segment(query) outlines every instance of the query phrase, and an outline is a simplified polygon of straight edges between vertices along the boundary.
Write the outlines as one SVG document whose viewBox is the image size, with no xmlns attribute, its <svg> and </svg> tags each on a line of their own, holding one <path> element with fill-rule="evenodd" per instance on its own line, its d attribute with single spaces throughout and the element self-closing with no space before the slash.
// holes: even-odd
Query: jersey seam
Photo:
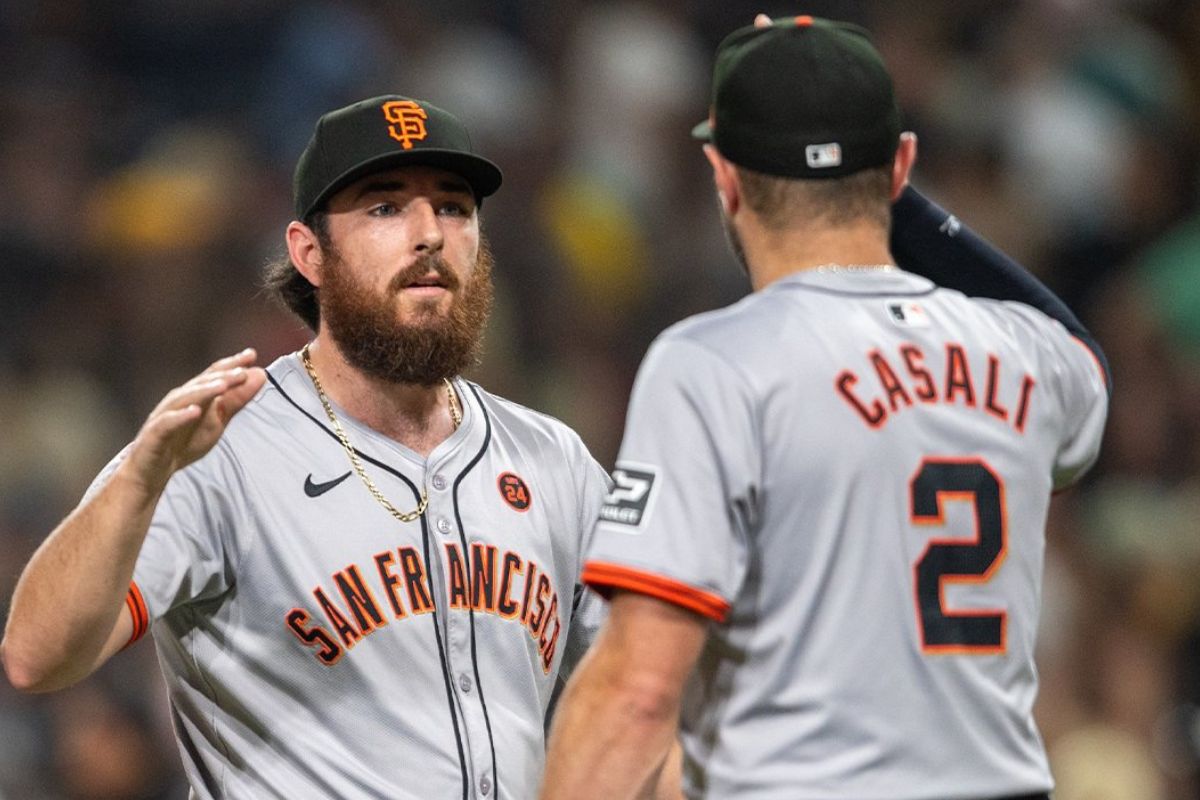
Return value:
<svg viewBox="0 0 1200 800">
<path fill-rule="evenodd" d="M 459 473 L 454 482 L 452 490 L 455 518 L 464 554 L 469 560 L 466 532 L 463 525 L 458 500 L 458 488 L 464 478 L 479 462 L 491 444 L 491 420 L 475 385 L 468 384 L 479 406 L 485 422 L 485 435 L 483 445 L 469 464 Z M 501 795 L 498 777 L 498 766 L 496 761 L 494 739 L 478 664 L 475 628 L 475 617 L 473 607 L 468 610 L 471 638 L 471 660 L 489 742 L 492 777 L 496 800 L 500 800 Z"/>
<path fill-rule="evenodd" d="M 453 693 L 448 662 L 441 638 L 436 607 L 431 615 L 446 690 L 452 725 L 454 730 L 462 778 L 463 800 L 468 797 L 468 773 L 461 735 L 458 724 L 458 715 L 455 708 L 456 699 Z M 275 378 L 268 372 L 267 377 L 283 397 L 311 422 L 340 444 L 337 435 L 301 406 L 286 392 Z M 415 499 L 419 500 L 419 494 L 414 483 L 405 475 L 391 466 L 360 451 L 357 447 L 353 447 L 354 452 L 361 458 L 390 473 L 405 483 L 413 493 Z M 429 538 L 427 513 L 420 516 L 425 560 L 429 565 Z"/>
</svg>

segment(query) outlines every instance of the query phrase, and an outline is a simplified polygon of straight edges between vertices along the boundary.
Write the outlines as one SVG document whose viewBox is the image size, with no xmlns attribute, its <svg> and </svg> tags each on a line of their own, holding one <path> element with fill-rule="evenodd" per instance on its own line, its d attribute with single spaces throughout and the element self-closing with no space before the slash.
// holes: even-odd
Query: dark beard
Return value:
<svg viewBox="0 0 1200 800">
<path fill-rule="evenodd" d="M 493 301 L 492 257 L 485 241 L 481 238 L 476 265 L 468 281 L 463 286 L 439 254 L 421 258 L 392 281 L 383 298 L 357 283 L 342 265 L 340 254 L 331 248 L 325 249 L 332 268 L 323 271 L 324 280 L 319 290 L 320 317 L 347 361 L 366 375 L 393 383 L 431 386 L 458 375 L 479 361 L 483 333 Z M 414 312 L 416 320 L 397 321 L 395 295 L 415 278 L 435 269 L 445 285 L 454 295 L 450 313 L 445 318 L 423 308 Z"/>
</svg>

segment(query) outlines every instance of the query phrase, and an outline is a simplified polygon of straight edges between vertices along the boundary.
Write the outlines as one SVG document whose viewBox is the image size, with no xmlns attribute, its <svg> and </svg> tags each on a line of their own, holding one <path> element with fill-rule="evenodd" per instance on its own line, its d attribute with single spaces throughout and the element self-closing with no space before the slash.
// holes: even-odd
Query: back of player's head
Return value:
<svg viewBox="0 0 1200 800">
<path fill-rule="evenodd" d="M 722 156 L 750 176 L 751 206 L 765 194 L 768 201 L 786 193 L 773 178 L 808 185 L 808 194 L 824 199 L 871 200 L 880 185 L 885 196 L 888 190 L 887 171 L 896 153 L 900 131 L 900 117 L 890 74 L 864 29 L 848 23 L 802 16 L 776 19 L 769 26 L 740 28 L 725 38 L 718 48 L 714 71 L 710 118 L 695 127 L 692 136 L 711 142 Z"/>
<path fill-rule="evenodd" d="M 778 177 L 820 179 L 844 177 L 860 170 L 888 164 L 894 156 L 900 131 L 900 119 L 891 79 L 881 56 L 870 43 L 866 31 L 852 24 L 803 16 L 777 20 L 765 27 L 746 26 L 727 36 L 718 48 L 714 72 L 711 118 L 694 128 L 693 136 L 711 140 L 726 159 L 757 172 Z"/>
</svg>

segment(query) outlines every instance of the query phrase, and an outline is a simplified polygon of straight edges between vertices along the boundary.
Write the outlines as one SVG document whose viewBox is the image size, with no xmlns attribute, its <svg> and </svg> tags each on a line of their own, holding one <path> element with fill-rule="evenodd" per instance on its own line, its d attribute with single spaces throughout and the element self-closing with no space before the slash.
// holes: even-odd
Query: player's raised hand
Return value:
<svg viewBox="0 0 1200 800">
<path fill-rule="evenodd" d="M 169 392 L 151 413 L 134 440 L 126 463 L 134 478 L 153 494 L 162 490 L 173 473 L 200 458 L 216 444 L 230 420 L 261 388 L 266 379 L 264 370 L 253 366 L 257 355 L 252 348 L 218 360 L 197 376 Z"/>
</svg>

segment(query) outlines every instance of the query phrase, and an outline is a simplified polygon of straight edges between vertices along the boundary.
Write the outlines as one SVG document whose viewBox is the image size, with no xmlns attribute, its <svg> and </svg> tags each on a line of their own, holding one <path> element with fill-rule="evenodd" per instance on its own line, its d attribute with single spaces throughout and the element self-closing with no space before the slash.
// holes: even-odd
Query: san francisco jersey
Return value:
<svg viewBox="0 0 1200 800">
<path fill-rule="evenodd" d="M 647 355 L 635 385 L 612 492 L 603 508 L 583 576 L 594 587 L 630 589 L 673 602 L 716 621 L 686 692 L 681 723 L 689 797 L 761 800 L 899 800 L 993 798 L 1048 790 L 1053 782 L 1031 712 L 1037 686 L 1033 649 L 1040 605 L 1046 516 L 1051 492 L 1072 482 L 1097 456 L 1107 403 L 1103 376 L 1091 353 L 1051 318 L 1022 304 L 971 299 L 899 270 L 805 272 L 788 277 L 728 308 L 688 320 L 663 333 Z"/>
<path fill-rule="evenodd" d="M 182 758 L 195 798 L 385 798 L 392 800 L 527 798 L 535 795 L 543 769 L 545 717 L 557 682 L 579 658 L 600 624 L 604 603 L 579 582 L 584 548 L 607 488 L 607 476 L 574 433 L 557 421 L 491 395 L 468 381 L 454 382 L 465 412 L 459 429 L 425 458 L 335 410 L 371 478 L 396 509 L 412 510 L 427 486 L 429 507 L 419 519 L 403 524 L 376 502 L 354 471 L 296 354 L 272 363 L 264 388 L 233 420 L 213 451 L 169 480 L 137 562 L 128 602 L 138 635 L 150 628 L 165 676 Z"/>
</svg>

